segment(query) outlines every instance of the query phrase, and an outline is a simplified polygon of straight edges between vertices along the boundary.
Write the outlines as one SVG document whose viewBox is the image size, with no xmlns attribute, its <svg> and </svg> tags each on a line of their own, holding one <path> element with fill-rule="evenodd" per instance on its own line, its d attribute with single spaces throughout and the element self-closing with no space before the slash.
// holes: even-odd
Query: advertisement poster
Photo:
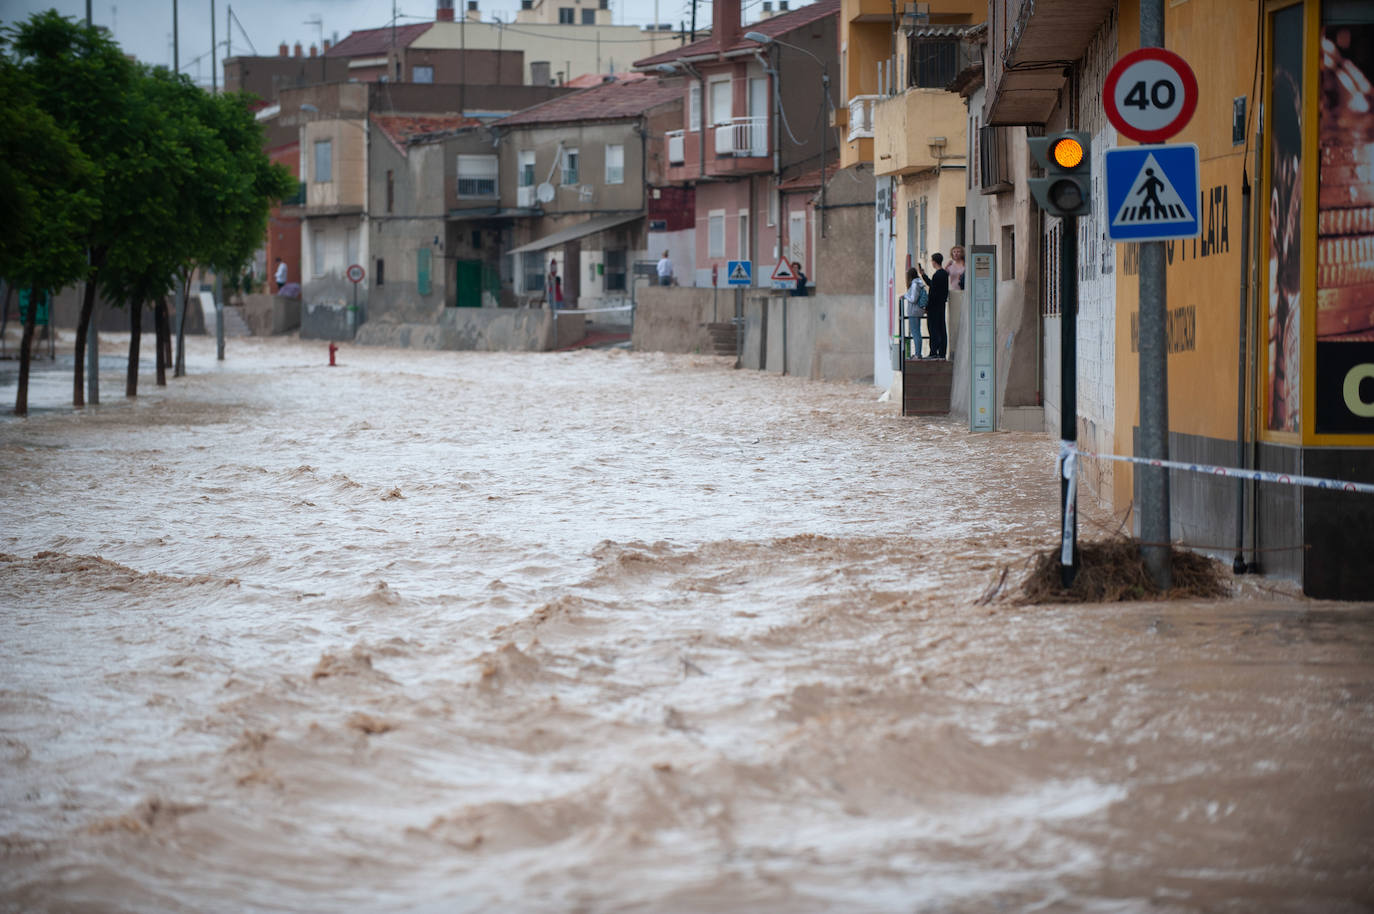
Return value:
<svg viewBox="0 0 1374 914">
<path fill-rule="evenodd" d="M 1315 404 L 1315 431 L 1319 433 L 1374 433 L 1374 85 L 1374 11 L 1359 4 L 1329 3 L 1320 41 L 1320 168 L 1318 205 Z"/>
<path fill-rule="evenodd" d="M 1302 244 L 1302 77 L 1303 5 L 1295 5 L 1275 12 L 1271 18 L 1271 62 L 1269 174 L 1270 187 L 1268 257 L 1268 388 L 1265 396 L 1267 428 L 1273 431 L 1299 432 Z"/>
</svg>

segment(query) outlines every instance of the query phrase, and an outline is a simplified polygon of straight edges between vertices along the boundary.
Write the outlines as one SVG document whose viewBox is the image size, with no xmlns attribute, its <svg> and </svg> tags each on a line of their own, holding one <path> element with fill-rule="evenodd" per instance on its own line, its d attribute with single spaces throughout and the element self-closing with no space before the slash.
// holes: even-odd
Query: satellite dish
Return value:
<svg viewBox="0 0 1374 914">
<path fill-rule="evenodd" d="M 536 197 L 539 202 L 543 203 L 547 203 L 553 200 L 555 196 L 555 190 L 552 184 L 545 182 L 538 185 L 536 189 Z"/>
</svg>

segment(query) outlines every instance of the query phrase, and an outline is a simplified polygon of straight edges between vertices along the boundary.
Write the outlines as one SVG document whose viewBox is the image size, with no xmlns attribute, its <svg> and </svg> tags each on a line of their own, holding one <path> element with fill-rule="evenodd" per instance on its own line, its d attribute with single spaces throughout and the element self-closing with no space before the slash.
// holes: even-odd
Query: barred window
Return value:
<svg viewBox="0 0 1374 914">
<path fill-rule="evenodd" d="M 457 159 L 457 196 L 462 197 L 493 197 L 497 195 L 498 158 L 494 155 L 474 155 L 458 154 Z"/>
</svg>

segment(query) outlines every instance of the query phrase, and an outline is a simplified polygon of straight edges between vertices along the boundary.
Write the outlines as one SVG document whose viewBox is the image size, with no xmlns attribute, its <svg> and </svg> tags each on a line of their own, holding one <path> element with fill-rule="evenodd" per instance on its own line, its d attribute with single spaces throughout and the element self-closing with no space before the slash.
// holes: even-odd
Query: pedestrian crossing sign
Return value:
<svg viewBox="0 0 1374 914">
<path fill-rule="evenodd" d="M 734 286 L 747 286 L 752 285 L 752 261 L 727 261 L 727 285 Z"/>
<path fill-rule="evenodd" d="M 1119 242 L 1133 242 L 1193 238 L 1199 236 L 1201 207 L 1198 147 L 1194 144 L 1167 144 L 1108 149 L 1105 154 L 1108 239 Z"/>
</svg>

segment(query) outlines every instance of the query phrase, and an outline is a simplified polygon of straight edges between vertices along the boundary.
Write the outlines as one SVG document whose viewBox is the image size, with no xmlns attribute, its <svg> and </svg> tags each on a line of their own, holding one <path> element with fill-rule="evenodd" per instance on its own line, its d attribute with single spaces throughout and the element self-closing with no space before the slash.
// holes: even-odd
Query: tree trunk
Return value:
<svg viewBox="0 0 1374 914">
<path fill-rule="evenodd" d="M 35 286 L 29 290 L 29 304 L 23 325 L 20 352 L 20 369 L 14 414 L 18 416 L 26 416 L 31 356 L 31 346 L 34 333 L 39 291 Z"/>
<path fill-rule="evenodd" d="M 98 345 L 98 340 L 88 340 L 88 329 L 95 302 L 96 286 L 93 274 L 86 279 L 81 308 L 76 327 L 73 399 L 73 406 L 79 408 L 85 406 L 85 366 L 87 345 Z"/>
<path fill-rule="evenodd" d="M 131 333 L 126 380 L 126 397 L 132 398 L 137 396 L 138 376 L 141 334 L 143 302 L 130 302 L 130 329 Z"/>
<path fill-rule="evenodd" d="M 165 294 L 155 302 L 154 309 L 156 357 L 156 384 L 163 387 L 167 385 L 166 372 L 170 340 L 169 327 L 167 316 L 167 304 Z"/>
<path fill-rule="evenodd" d="M 173 365 L 171 315 L 170 304 L 167 297 L 163 296 L 160 300 L 163 346 L 164 364 L 168 369 Z"/>
</svg>

